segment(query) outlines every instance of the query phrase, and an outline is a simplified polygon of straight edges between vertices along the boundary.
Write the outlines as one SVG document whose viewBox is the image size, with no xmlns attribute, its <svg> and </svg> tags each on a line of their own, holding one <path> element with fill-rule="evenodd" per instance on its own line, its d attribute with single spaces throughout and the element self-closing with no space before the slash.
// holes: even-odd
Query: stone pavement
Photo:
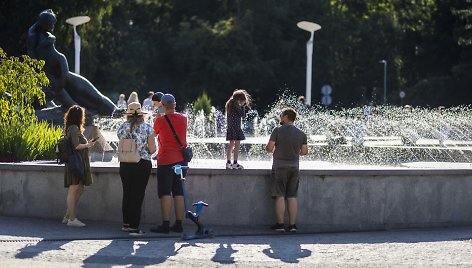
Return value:
<svg viewBox="0 0 472 268">
<path fill-rule="evenodd" d="M 412 229 L 366 232 L 334 233 L 313 233 L 301 226 L 298 234 L 275 233 L 267 229 L 267 225 L 250 228 L 214 227 L 216 237 L 190 241 L 181 241 L 179 234 L 159 235 L 147 232 L 142 236 L 134 237 L 120 231 L 120 225 L 110 223 L 86 222 L 88 227 L 82 228 L 65 227 L 60 221 L 0 216 L 0 267 L 140 267 L 144 266 L 203 267 L 283 267 L 287 266 L 308 267 L 472 267 L 472 227 L 441 228 L 433 229 Z M 151 227 L 146 225 L 141 228 L 146 231 Z M 184 228 L 191 231 L 193 226 L 188 225 Z"/>
</svg>

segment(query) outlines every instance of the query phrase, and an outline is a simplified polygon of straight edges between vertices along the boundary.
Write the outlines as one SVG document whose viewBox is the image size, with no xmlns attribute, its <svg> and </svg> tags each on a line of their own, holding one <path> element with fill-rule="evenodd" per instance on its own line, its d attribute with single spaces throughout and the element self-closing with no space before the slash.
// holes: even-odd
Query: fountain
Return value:
<svg viewBox="0 0 472 268">
<path fill-rule="evenodd" d="M 472 198 L 468 192 L 472 184 L 470 160 L 472 140 L 470 117 L 472 110 L 468 107 L 455 107 L 439 112 L 435 109 L 417 108 L 410 112 L 399 107 L 389 106 L 377 106 L 369 117 L 363 118 L 363 108 L 359 107 L 347 109 L 331 110 L 316 106 L 308 108 L 298 103 L 295 97 L 284 96 L 262 115 L 250 110 L 242 125 L 248 138 L 244 141 L 240 160 L 246 168 L 242 170 L 226 170 L 224 164 L 226 143 L 225 138 L 224 113 L 215 109 L 207 116 L 188 107 L 185 112 L 189 117 L 188 140 L 194 149 L 195 157 L 190 164 L 188 180 L 188 192 L 191 199 L 204 199 L 214 205 L 205 212 L 210 225 L 248 226 L 272 224 L 273 215 L 273 201 L 270 196 L 271 174 L 270 155 L 263 150 L 272 128 L 278 124 L 279 109 L 290 105 L 300 112 L 300 116 L 296 123 L 309 137 L 309 155 L 300 159 L 299 215 L 297 221 L 304 228 L 309 227 L 316 231 L 355 231 L 400 228 L 472 225 L 472 215 L 466 212 L 472 203 Z M 0 214 L 60 219 L 63 206 L 64 190 L 60 182 L 63 177 L 63 167 L 52 163 L 0 163 Z M 95 162 L 91 164 L 95 183 L 88 188 L 83 200 L 84 205 L 80 210 L 85 220 L 110 221 L 121 223 L 121 190 L 118 164 L 114 156 L 110 162 Z M 157 178 L 154 168 L 143 205 L 143 222 L 155 223 L 160 211 L 156 203 Z M 125 119 L 97 117 L 94 121 L 111 147 L 117 142 L 116 129 Z M 152 122 L 152 117 L 147 117 L 148 122 Z"/>
<path fill-rule="evenodd" d="M 302 158 L 302 161 L 313 161 L 339 164 L 399 166 L 412 162 L 430 162 L 471 163 L 472 138 L 470 118 L 472 114 L 471 108 L 467 106 L 453 107 L 441 112 L 435 109 L 417 107 L 413 111 L 393 106 L 377 106 L 371 116 L 364 116 L 363 107 L 335 110 L 329 110 L 321 106 L 308 107 L 298 102 L 296 96 L 284 93 L 276 102 L 261 118 L 256 110 L 248 110 L 243 121 L 243 129 L 247 138 L 242 143 L 240 161 L 270 161 L 270 155 L 265 152 L 265 147 L 272 129 L 278 125 L 278 117 L 280 109 L 286 106 L 295 108 L 299 114 L 295 124 L 308 135 L 309 155 Z M 209 115 L 204 115 L 203 111 L 195 111 L 190 105 L 183 111 L 189 116 L 188 141 L 194 149 L 196 162 L 224 159 L 226 147 L 225 132 L 225 113 L 213 108 Z M 106 137 L 114 149 L 117 142 L 115 132 L 118 125 L 122 123 L 124 119 L 97 117 L 94 122 L 106 135 Z M 152 116 L 147 116 L 147 121 L 152 124 Z"/>
</svg>

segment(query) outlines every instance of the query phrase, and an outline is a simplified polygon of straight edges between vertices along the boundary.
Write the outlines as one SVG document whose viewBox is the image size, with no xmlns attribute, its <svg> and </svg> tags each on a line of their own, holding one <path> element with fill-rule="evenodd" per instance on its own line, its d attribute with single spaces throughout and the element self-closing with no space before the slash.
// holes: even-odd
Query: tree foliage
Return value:
<svg viewBox="0 0 472 268">
<path fill-rule="evenodd" d="M 276 99 L 276 95 L 287 89 L 301 95 L 305 93 L 306 43 L 310 34 L 297 28 L 296 23 L 302 20 L 313 21 L 321 25 L 322 29 L 316 32 L 313 60 L 313 103 L 321 99 L 320 88 L 326 84 L 332 85 L 334 105 L 349 106 L 364 104 L 372 97 L 376 102 L 382 99 L 383 67 L 379 60 L 388 61 L 388 101 L 393 104 L 400 103 L 398 92 L 403 89 L 407 92 L 405 101 L 414 105 L 451 105 L 464 104 L 471 97 L 469 91 L 472 82 L 467 77 L 472 65 L 471 42 L 472 0 L 318 0 L 267 0 L 261 1 L 239 0 L 205 0 L 197 1 L 175 0 L 82 0 L 67 4 L 56 0 L 26 1 L 12 0 L 0 3 L 0 24 L 9 26 L 0 29 L 0 45 L 14 55 L 24 54 L 26 31 L 41 10 L 51 7 L 58 15 L 58 22 L 54 33 L 57 37 L 57 49 L 66 54 L 73 67 L 73 51 L 72 28 L 64 22 L 70 16 L 87 15 L 92 18 L 90 22 L 77 28 L 82 38 L 82 74 L 93 82 L 97 88 L 113 99 L 121 93 L 129 94 L 134 89 L 142 95 L 149 90 L 171 92 L 177 97 L 180 104 L 191 103 L 206 89 L 215 106 L 222 108 L 225 101 L 235 88 L 245 88 L 254 96 L 256 105 L 262 110 Z M 430 96 L 433 91 L 442 93 L 432 101 Z M 453 90 L 455 94 L 444 94 Z"/>
<path fill-rule="evenodd" d="M 210 99 L 205 91 L 203 91 L 203 93 L 194 101 L 193 106 L 194 110 L 197 111 L 203 110 L 203 112 L 205 115 L 209 115 L 211 112 L 212 105 L 211 103 L 211 99 Z"/>
<path fill-rule="evenodd" d="M 27 55 L 20 58 L 14 57 L 7 57 L 6 53 L 0 48 L 0 161 L 10 161 L 44 159 L 52 159 L 54 152 L 54 145 L 62 131 L 58 127 L 50 126 L 45 122 L 38 122 L 35 116 L 33 106 L 33 102 L 37 101 L 41 103 L 45 101 L 42 87 L 49 84 L 49 81 L 42 69 L 44 62 L 29 58 Z"/>
<path fill-rule="evenodd" d="M 35 119 L 34 110 L 32 105 L 34 101 L 39 101 L 42 105 L 45 101 L 45 97 L 41 87 L 48 85 L 49 81 L 44 72 L 41 71 L 44 65 L 44 61 L 38 61 L 27 56 L 23 56 L 21 59 L 16 57 L 7 57 L 6 53 L 0 47 L 0 120 L 3 122 L 12 122 L 17 121 L 23 123 L 28 123 Z"/>
</svg>

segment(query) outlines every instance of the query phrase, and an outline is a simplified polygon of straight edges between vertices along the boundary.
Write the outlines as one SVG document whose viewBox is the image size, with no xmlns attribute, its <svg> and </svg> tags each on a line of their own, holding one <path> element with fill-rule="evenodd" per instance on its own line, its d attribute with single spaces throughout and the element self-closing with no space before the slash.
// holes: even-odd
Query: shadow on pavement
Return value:
<svg viewBox="0 0 472 268">
<path fill-rule="evenodd" d="M 299 259 L 304 258 L 311 256 L 311 251 L 306 249 L 302 249 L 300 243 L 295 243 L 291 244 L 270 244 L 270 248 L 261 251 L 269 257 L 274 259 L 278 259 L 286 263 L 299 263 Z"/>
</svg>

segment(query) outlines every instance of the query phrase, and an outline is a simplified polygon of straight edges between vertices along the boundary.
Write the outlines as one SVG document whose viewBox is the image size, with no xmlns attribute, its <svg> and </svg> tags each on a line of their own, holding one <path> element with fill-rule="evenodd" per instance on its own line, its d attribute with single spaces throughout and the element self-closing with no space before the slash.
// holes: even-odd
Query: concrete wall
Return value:
<svg viewBox="0 0 472 268">
<path fill-rule="evenodd" d="M 299 211 L 297 224 L 308 226 L 319 231 L 368 230 L 391 228 L 424 227 L 464 225 L 472 224 L 472 197 L 469 193 L 472 188 L 472 172 L 467 170 L 387 169 L 385 170 L 302 170 L 299 191 Z M 274 222 L 273 204 L 270 195 L 270 170 L 245 170 L 201 169 L 195 168 L 188 171 L 186 187 L 190 201 L 204 200 L 211 205 L 204 209 L 202 218 L 206 224 L 239 226 L 252 225 L 268 225 Z M 61 219 L 65 210 L 66 190 L 63 186 L 63 167 L 55 165 L 22 164 L 9 164 L 1 163 L 0 168 L 0 215 L 22 216 Z M 79 203 L 78 218 L 85 220 L 111 221 L 121 223 L 121 182 L 118 172 L 118 167 L 93 167 L 94 184 L 87 188 Z M 161 221 L 159 201 L 157 197 L 156 176 L 154 172 L 148 184 L 145 200 L 142 219 L 144 223 L 157 223 Z"/>
</svg>

